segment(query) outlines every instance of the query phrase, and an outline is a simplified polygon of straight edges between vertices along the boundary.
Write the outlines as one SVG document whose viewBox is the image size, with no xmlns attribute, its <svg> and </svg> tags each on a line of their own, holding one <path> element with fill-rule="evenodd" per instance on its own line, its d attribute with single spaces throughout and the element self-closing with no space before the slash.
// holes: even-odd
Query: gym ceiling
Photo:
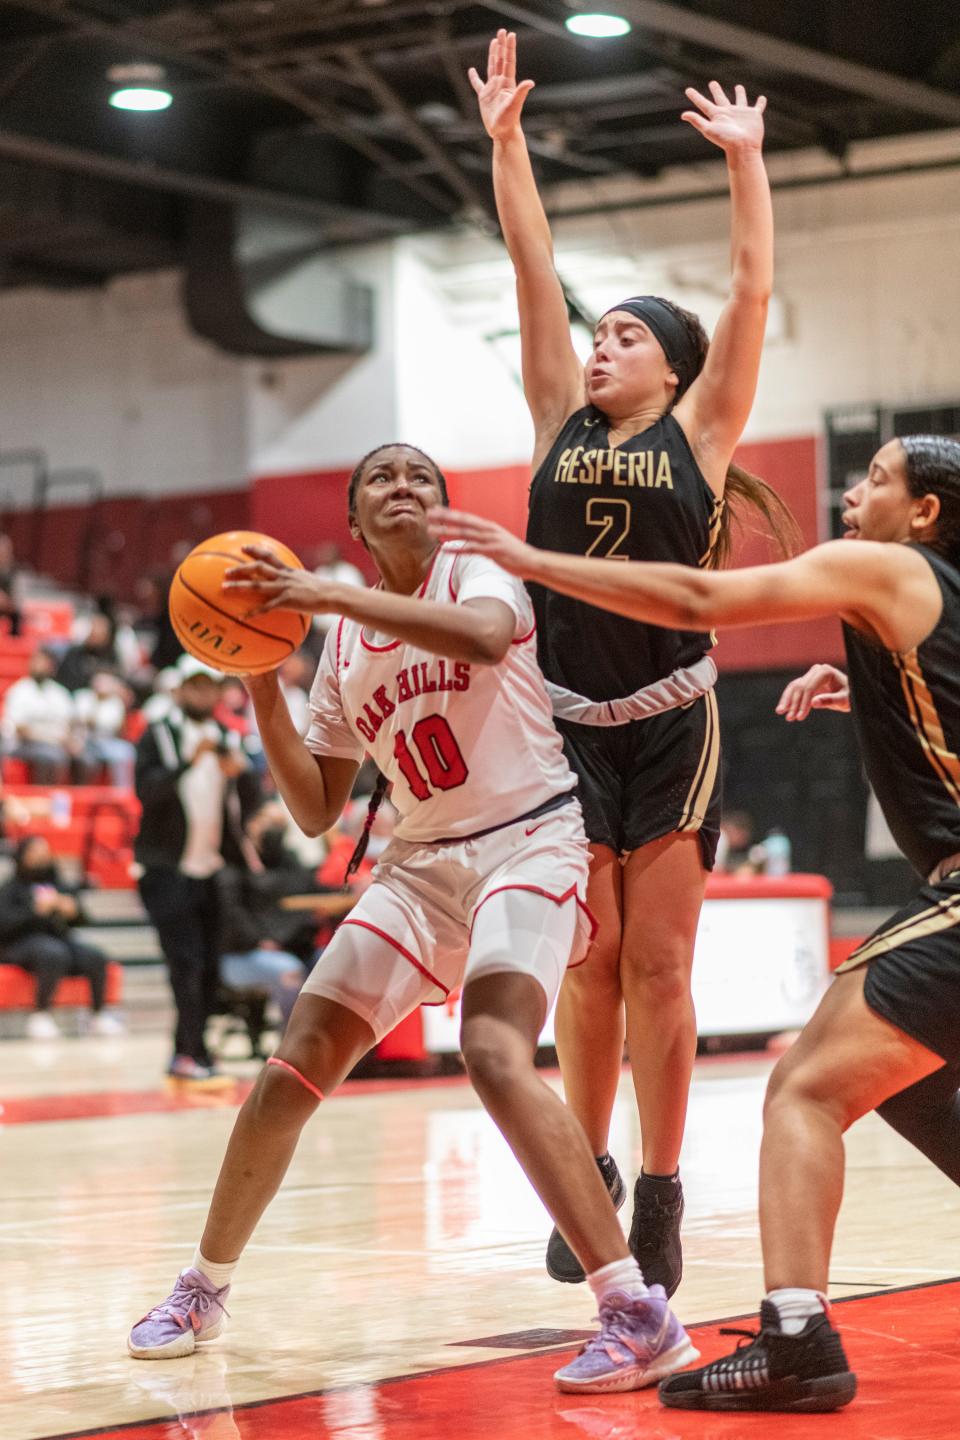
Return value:
<svg viewBox="0 0 960 1440">
<path fill-rule="evenodd" d="M 769 95 L 768 150 L 814 152 L 829 173 L 842 175 L 858 142 L 960 127 L 960 6 L 950 0 L 691 0 L 613 0 L 588 6 L 547 0 L 222 0 L 218 4 L 150 0 L 0 0 L 0 285 L 99 286 L 115 274 L 180 264 L 192 206 L 245 206 L 304 221 L 314 244 L 335 246 L 453 225 L 490 227 L 489 148 L 465 74 L 468 65 L 484 66 L 487 41 L 499 25 L 517 30 L 521 74 L 538 82 L 527 104 L 525 126 L 541 184 L 575 197 L 581 213 L 601 204 L 607 181 L 653 185 L 665 170 L 704 163 L 704 141 L 678 119 L 685 85 L 716 79 Z M 162 66 L 160 82 L 174 98 L 162 113 L 114 110 L 108 98 L 129 65 Z M 608 41 L 578 38 L 564 27 L 565 17 L 588 8 L 616 13 L 631 23 L 629 35 Z M 960 172 L 939 160 L 952 184 Z"/>
</svg>

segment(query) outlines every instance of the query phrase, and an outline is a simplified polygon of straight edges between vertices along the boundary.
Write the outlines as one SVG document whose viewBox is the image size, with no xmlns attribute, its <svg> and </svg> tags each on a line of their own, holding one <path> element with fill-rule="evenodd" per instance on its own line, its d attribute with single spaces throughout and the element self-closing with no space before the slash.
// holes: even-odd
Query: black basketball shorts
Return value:
<svg viewBox="0 0 960 1440">
<path fill-rule="evenodd" d="M 578 779 L 578 791 L 588 840 L 625 854 L 673 832 L 698 834 L 705 868 L 713 869 L 719 835 L 720 811 L 720 738 L 716 698 L 712 690 L 688 706 L 618 726 L 598 727 L 557 720 L 569 762 Z"/>
<path fill-rule="evenodd" d="M 960 1062 L 960 871 L 954 871 L 937 884 L 924 884 L 917 896 L 893 915 L 845 960 L 837 974 L 865 965 L 864 998 L 874 1012 L 948 1062 Z"/>
</svg>

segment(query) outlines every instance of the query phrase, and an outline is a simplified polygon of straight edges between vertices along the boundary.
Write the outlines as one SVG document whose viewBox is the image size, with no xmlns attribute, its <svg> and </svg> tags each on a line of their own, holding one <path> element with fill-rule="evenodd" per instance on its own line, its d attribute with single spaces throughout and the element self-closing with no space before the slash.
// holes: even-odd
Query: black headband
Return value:
<svg viewBox="0 0 960 1440">
<path fill-rule="evenodd" d="M 699 347 L 687 328 L 675 312 L 661 300 L 652 296 L 639 296 L 630 298 L 611 307 L 604 315 L 622 311 L 629 313 L 642 321 L 656 338 L 678 379 L 677 399 L 687 390 L 700 371 Z"/>
</svg>

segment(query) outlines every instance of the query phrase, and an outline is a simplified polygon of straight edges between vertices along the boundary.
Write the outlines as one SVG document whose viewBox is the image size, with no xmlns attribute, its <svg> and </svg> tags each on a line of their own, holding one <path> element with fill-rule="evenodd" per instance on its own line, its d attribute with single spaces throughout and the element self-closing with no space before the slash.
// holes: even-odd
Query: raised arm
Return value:
<svg viewBox="0 0 960 1440">
<path fill-rule="evenodd" d="M 743 85 L 736 85 L 734 102 L 729 101 L 719 83 L 710 82 L 711 100 L 691 88 L 685 93 L 698 109 L 685 112 L 682 118 L 726 153 L 731 199 L 731 292 L 719 319 L 702 373 L 675 407 L 674 414 L 684 430 L 709 483 L 718 495 L 722 492 L 726 470 L 753 406 L 773 278 L 773 222 L 770 189 L 762 155 L 764 96 L 749 106 Z"/>
<path fill-rule="evenodd" d="M 583 368 L 572 344 L 566 302 L 554 262 L 552 237 L 534 177 L 520 119 L 523 104 L 535 82 L 516 80 L 516 35 L 501 29 L 490 43 L 486 81 L 473 68 L 467 73 L 477 96 L 483 124 L 493 143 L 493 178 L 498 218 L 515 271 L 520 325 L 523 386 L 536 432 L 534 467 L 542 459 L 567 416 L 584 403 Z"/>
<path fill-rule="evenodd" d="M 784 563 L 724 571 L 707 571 L 681 565 L 639 562 L 622 564 L 543 551 L 521 541 L 497 524 L 468 514 L 439 508 L 430 515 L 430 530 L 440 538 L 465 541 L 468 551 L 487 555 L 510 573 L 609 611 L 666 628 L 701 631 L 724 626 L 735 627 L 806 620 L 833 615 L 876 637 L 885 648 L 904 652 L 919 643 L 935 626 L 943 607 L 939 587 L 928 563 L 910 546 L 857 540 L 828 542 Z"/>
</svg>

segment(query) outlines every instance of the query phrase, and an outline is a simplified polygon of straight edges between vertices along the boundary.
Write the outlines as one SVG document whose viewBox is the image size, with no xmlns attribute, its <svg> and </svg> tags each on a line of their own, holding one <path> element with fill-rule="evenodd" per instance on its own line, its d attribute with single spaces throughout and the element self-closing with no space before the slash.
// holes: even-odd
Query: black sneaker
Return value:
<svg viewBox="0 0 960 1440">
<path fill-rule="evenodd" d="M 546 1252 L 546 1270 L 552 1279 L 565 1283 L 582 1283 L 586 1278 L 584 1270 L 559 1231 L 555 1226 L 550 1236 Z M 615 1208 L 618 1212 L 626 1199 L 626 1187 L 615 1161 L 607 1154 L 597 1158 L 596 1162 Z"/>
<path fill-rule="evenodd" d="M 826 1312 L 809 1319 L 800 1334 L 784 1335 L 775 1305 L 766 1299 L 761 1304 L 759 1333 L 726 1328 L 719 1333 L 744 1336 L 749 1343 L 741 1341 L 736 1352 L 699 1369 L 679 1373 L 660 1383 L 659 1398 L 667 1407 L 716 1410 L 828 1412 L 850 1403 L 857 1391 L 856 1375 L 850 1371 L 839 1333 L 833 1328 Z"/>
<path fill-rule="evenodd" d="M 661 1284 L 669 1298 L 680 1285 L 683 1271 L 680 1226 L 684 1210 L 683 1190 L 679 1179 L 668 1181 L 641 1174 L 636 1181 L 634 1193 L 634 1210 L 628 1240 L 629 1249 L 638 1262 L 646 1285 Z"/>
</svg>

